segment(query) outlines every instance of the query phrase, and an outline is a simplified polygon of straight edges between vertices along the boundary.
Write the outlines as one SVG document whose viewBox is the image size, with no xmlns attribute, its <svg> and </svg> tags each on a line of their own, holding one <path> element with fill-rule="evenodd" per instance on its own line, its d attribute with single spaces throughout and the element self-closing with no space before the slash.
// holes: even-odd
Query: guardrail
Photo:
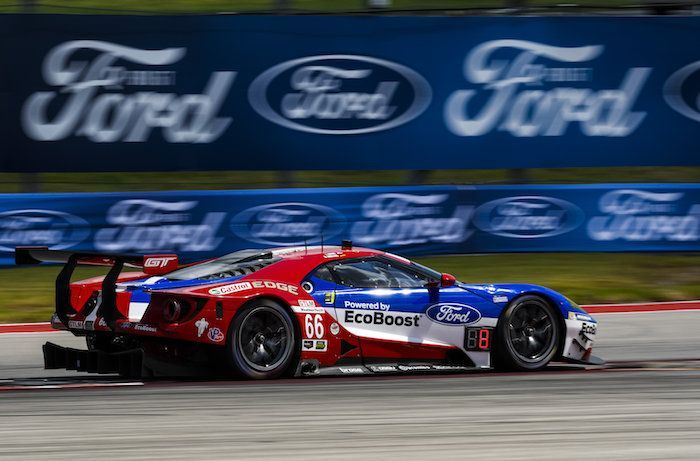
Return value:
<svg viewBox="0 0 700 461">
<path fill-rule="evenodd" d="M 296 189 L 231 191 L 189 191 L 134 193 L 0 194 L 0 264 L 13 264 L 13 247 L 23 245 L 48 246 L 52 248 L 128 253 L 177 252 L 185 261 L 217 256 L 243 248 L 329 244 L 350 238 L 356 245 L 392 250 L 405 255 L 493 252 L 626 251 L 700 251 L 700 184 L 605 184 L 601 185 L 525 186 L 451 186 Z"/>
</svg>

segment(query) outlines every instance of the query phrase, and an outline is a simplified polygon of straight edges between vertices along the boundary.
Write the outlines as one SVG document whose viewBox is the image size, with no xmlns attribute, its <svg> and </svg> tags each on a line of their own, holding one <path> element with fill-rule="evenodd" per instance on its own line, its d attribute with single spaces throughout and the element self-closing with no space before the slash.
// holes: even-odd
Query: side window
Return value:
<svg viewBox="0 0 700 461">
<path fill-rule="evenodd" d="M 312 274 L 312 276 L 322 280 L 327 281 L 332 283 L 336 283 L 327 265 L 324 265 L 320 267 Z"/>
<path fill-rule="evenodd" d="M 310 274 L 302 283 L 301 285 L 304 290 L 309 293 L 319 290 L 332 290 L 336 285 L 334 278 L 327 265 L 323 265 Z"/>
<path fill-rule="evenodd" d="M 424 287 L 430 280 L 425 276 L 419 273 L 403 267 L 398 264 L 393 264 L 385 261 L 373 259 L 361 260 L 343 262 L 338 262 L 332 265 L 332 269 L 341 284 L 348 287 L 355 288 L 417 288 Z"/>
</svg>

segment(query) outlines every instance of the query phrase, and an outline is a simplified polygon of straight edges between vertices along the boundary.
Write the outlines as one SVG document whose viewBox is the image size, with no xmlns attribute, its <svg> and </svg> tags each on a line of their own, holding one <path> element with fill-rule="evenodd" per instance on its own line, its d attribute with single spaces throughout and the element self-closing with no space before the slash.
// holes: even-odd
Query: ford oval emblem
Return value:
<svg viewBox="0 0 700 461">
<path fill-rule="evenodd" d="M 316 204 L 297 202 L 286 202 L 262 205 L 247 209 L 234 216 L 231 222 L 231 229 L 234 234 L 248 241 L 268 245 L 279 245 L 283 246 L 319 243 L 323 240 L 328 241 L 342 232 L 345 226 L 345 220 L 344 216 L 332 208 Z"/>
<path fill-rule="evenodd" d="M 454 303 L 440 303 L 431 306 L 427 309 L 426 314 L 433 322 L 439 323 L 445 325 L 468 325 L 477 322 L 481 319 L 481 313 L 473 307 L 464 304 Z"/>
<path fill-rule="evenodd" d="M 431 87 L 422 76 L 410 68 L 390 61 L 366 56 L 337 54 L 313 56 L 291 60 L 271 67 L 256 78 L 249 88 L 248 96 L 250 104 L 261 116 L 274 123 L 293 130 L 319 134 L 347 135 L 368 133 L 386 130 L 400 126 L 419 116 L 429 106 L 432 96 Z"/>
<path fill-rule="evenodd" d="M 89 223 L 83 219 L 70 214 L 58 211 L 41 209 L 25 209 L 0 212 L 0 251 L 14 251 L 16 246 L 45 246 L 55 250 L 65 249 L 76 245 L 84 240 L 89 234 Z"/>
<path fill-rule="evenodd" d="M 514 238 L 539 238 L 550 237 L 568 232 L 576 228 L 583 222 L 584 216 L 582 210 L 572 203 L 560 199 L 543 196 L 518 196 L 504 198 L 485 203 L 478 208 L 475 213 L 474 223 L 479 229 L 498 236 Z"/>
</svg>

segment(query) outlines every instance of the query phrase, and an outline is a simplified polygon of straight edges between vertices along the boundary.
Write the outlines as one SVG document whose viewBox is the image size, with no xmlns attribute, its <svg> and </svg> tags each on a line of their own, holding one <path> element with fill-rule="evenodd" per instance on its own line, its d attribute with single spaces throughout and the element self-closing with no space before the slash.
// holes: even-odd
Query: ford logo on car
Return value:
<svg viewBox="0 0 700 461">
<path fill-rule="evenodd" d="M 434 322 L 446 325 L 467 325 L 475 323 L 481 319 L 481 315 L 479 311 L 473 307 L 467 305 L 455 303 L 441 303 L 430 306 L 425 314 Z"/>
<path fill-rule="evenodd" d="M 345 226 L 345 219 L 343 215 L 331 208 L 316 204 L 297 202 L 286 202 L 269 204 L 250 208 L 237 214 L 231 221 L 231 229 L 234 234 L 248 241 L 268 245 L 298 245 L 318 243 L 323 240 L 328 241 L 342 232 Z"/>
<path fill-rule="evenodd" d="M 69 248 L 76 245 L 85 239 L 89 234 L 89 224 L 83 219 L 67 213 L 52 210 L 36 209 L 25 209 L 0 212 L 0 251 L 14 251 L 15 246 L 45 246 L 57 250 Z"/>
<path fill-rule="evenodd" d="M 430 85 L 420 74 L 405 66 L 389 61 L 366 56 L 337 54 L 313 56 L 291 60 L 272 67 L 257 77 L 250 86 L 248 96 L 251 106 L 264 118 L 283 127 L 310 133 L 344 135 L 368 133 L 391 129 L 407 123 L 421 114 L 428 106 L 432 97 Z"/>
<path fill-rule="evenodd" d="M 584 216 L 582 210 L 575 205 L 566 201 L 555 198 L 543 196 L 518 196 L 499 199 L 485 203 L 476 210 L 474 223 L 479 229 L 498 236 L 514 238 L 539 238 L 550 237 L 568 232 L 576 228 L 583 222 Z"/>
</svg>

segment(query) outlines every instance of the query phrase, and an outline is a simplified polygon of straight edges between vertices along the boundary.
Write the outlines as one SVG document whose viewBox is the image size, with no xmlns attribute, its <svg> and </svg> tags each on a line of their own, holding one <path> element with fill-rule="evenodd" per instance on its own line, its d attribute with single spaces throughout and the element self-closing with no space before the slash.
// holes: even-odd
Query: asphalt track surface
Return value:
<svg viewBox="0 0 700 461">
<path fill-rule="evenodd" d="M 290 459 L 295 460 L 364 459 L 628 459 L 633 460 L 700 459 L 700 310 L 623 314 L 600 314 L 596 353 L 612 363 L 606 368 L 553 367 L 547 371 L 532 373 L 482 373 L 404 377 L 356 377 L 299 379 L 271 382 L 129 382 L 41 369 L 40 345 L 48 339 L 61 344 L 82 346 L 81 341 L 62 333 L 0 335 L 0 389 L 27 383 L 61 387 L 19 391 L 0 391 L 0 459 Z"/>
</svg>

